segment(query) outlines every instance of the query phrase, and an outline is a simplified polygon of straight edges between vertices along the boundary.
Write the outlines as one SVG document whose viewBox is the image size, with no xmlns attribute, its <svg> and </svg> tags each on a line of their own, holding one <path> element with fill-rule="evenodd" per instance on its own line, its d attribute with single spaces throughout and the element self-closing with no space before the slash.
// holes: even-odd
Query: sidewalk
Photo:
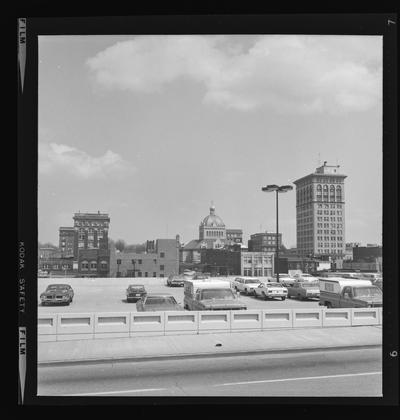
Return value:
<svg viewBox="0 0 400 420">
<path fill-rule="evenodd" d="M 316 350 L 371 346 L 380 346 L 382 342 L 382 328 L 377 326 L 310 328 L 256 332 L 220 333 L 216 334 L 161 336 L 153 336 L 126 338 L 46 342 L 38 343 L 38 364 L 45 365 L 60 363 L 69 363 L 131 360 L 136 361 L 142 360 L 169 359 L 177 357 L 194 357 L 216 355 L 228 355 L 307 350 L 305 351 Z"/>
</svg>

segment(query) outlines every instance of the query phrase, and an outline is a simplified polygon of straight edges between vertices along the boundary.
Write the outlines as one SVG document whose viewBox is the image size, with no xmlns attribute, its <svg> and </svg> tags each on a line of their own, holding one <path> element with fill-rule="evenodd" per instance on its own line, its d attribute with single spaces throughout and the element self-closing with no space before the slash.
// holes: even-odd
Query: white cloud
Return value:
<svg viewBox="0 0 400 420">
<path fill-rule="evenodd" d="M 103 156 L 97 157 L 91 157 L 88 153 L 66 145 L 53 143 L 39 143 L 39 173 L 44 174 L 52 174 L 59 171 L 66 172 L 76 177 L 85 179 L 98 178 L 105 178 L 111 176 L 121 177 L 135 170 L 129 163 L 125 161 L 117 154 L 108 149 Z"/>
<path fill-rule="evenodd" d="M 249 37 L 207 36 L 188 36 L 139 36 L 134 39 L 117 43 L 89 59 L 87 63 L 97 83 L 104 88 L 127 90 L 134 92 L 151 93 L 160 92 L 168 83 L 185 78 L 202 84 L 205 88 L 204 103 L 245 111 L 261 107 L 271 108 L 279 112 L 293 112 L 298 113 L 363 111 L 381 102 L 382 70 L 382 37 L 362 36 L 300 36 L 284 35 L 262 36 L 254 38 L 250 48 L 244 48 L 244 42 L 248 43 Z"/>
</svg>

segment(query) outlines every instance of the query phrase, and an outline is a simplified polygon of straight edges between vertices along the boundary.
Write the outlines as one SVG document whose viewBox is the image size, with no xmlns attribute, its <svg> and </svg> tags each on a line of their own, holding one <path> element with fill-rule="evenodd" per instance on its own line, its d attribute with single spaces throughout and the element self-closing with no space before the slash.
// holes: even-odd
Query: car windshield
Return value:
<svg viewBox="0 0 400 420">
<path fill-rule="evenodd" d="M 262 282 L 258 279 L 248 279 L 250 280 L 245 280 L 245 283 L 248 284 L 259 284 Z"/>
<path fill-rule="evenodd" d="M 198 279 L 208 279 L 208 276 L 198 275 L 196 275 L 195 278 Z"/>
<path fill-rule="evenodd" d="M 272 282 L 271 283 L 267 283 L 267 286 L 274 287 L 283 287 L 280 283 L 276 283 Z"/>
<path fill-rule="evenodd" d="M 375 287 L 358 287 L 354 289 L 354 296 L 357 297 L 361 298 L 374 297 L 379 297 L 383 296 L 381 290 Z"/>
<path fill-rule="evenodd" d="M 205 300 L 206 299 L 233 299 L 234 297 L 233 292 L 229 289 L 206 289 L 201 291 L 201 298 Z"/>
<path fill-rule="evenodd" d="M 49 285 L 47 288 L 47 290 L 62 289 L 67 289 L 70 287 L 67 285 L 56 284 L 54 285 Z"/>
<path fill-rule="evenodd" d="M 173 305 L 178 304 L 173 296 L 170 297 L 151 297 L 146 299 L 145 304 L 148 305 Z"/>
</svg>

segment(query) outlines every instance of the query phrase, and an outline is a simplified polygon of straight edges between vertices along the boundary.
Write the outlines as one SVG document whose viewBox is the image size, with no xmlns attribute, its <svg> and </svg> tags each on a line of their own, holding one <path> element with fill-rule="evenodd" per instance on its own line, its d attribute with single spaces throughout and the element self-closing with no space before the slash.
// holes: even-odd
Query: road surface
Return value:
<svg viewBox="0 0 400 420">
<path fill-rule="evenodd" d="M 83 365 L 38 367 L 38 395 L 67 396 L 71 395 L 96 396 L 255 396 L 263 397 L 274 396 L 308 396 L 312 397 L 331 396 L 382 396 L 382 375 L 381 347 L 369 349 L 329 350 L 321 352 L 304 352 L 276 355 L 269 354 L 244 356 L 218 357 L 164 361 L 105 363 Z"/>
</svg>

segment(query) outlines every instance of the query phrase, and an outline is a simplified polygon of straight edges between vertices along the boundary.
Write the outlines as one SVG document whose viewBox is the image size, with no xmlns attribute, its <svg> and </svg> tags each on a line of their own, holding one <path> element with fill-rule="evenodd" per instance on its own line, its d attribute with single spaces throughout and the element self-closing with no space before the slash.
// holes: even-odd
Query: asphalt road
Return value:
<svg viewBox="0 0 400 420">
<path fill-rule="evenodd" d="M 338 350 L 319 352 L 307 352 L 276 355 L 267 354 L 257 355 L 159 361 L 108 363 L 68 366 L 38 367 L 38 395 L 55 396 L 131 396 L 245 396 L 249 397 L 288 396 L 382 396 L 382 370 L 381 347 L 376 349 Z"/>
<path fill-rule="evenodd" d="M 42 306 L 40 303 L 40 293 L 43 292 L 47 285 L 51 283 L 64 283 L 63 279 L 49 280 L 44 281 L 41 279 L 38 286 L 38 311 L 39 315 L 47 313 L 65 313 L 88 312 L 131 312 L 136 311 L 136 303 L 127 303 L 125 292 L 128 284 L 142 283 L 140 279 L 110 279 L 108 283 L 103 282 L 99 283 L 94 280 L 91 281 L 87 279 L 83 282 L 76 281 L 72 286 L 74 290 L 74 297 L 73 301 L 69 306 L 61 305 Z M 276 299 L 265 301 L 263 299 L 242 295 L 240 299 L 246 304 L 248 309 L 276 309 L 299 308 L 319 308 L 318 300 L 314 300 L 300 301 L 296 299 L 287 299 L 283 301 Z M 145 287 L 148 293 L 161 293 L 172 294 L 178 302 L 183 306 L 183 287 L 167 287 L 164 283 L 165 280 L 159 279 L 159 284 L 146 284 Z"/>
</svg>

